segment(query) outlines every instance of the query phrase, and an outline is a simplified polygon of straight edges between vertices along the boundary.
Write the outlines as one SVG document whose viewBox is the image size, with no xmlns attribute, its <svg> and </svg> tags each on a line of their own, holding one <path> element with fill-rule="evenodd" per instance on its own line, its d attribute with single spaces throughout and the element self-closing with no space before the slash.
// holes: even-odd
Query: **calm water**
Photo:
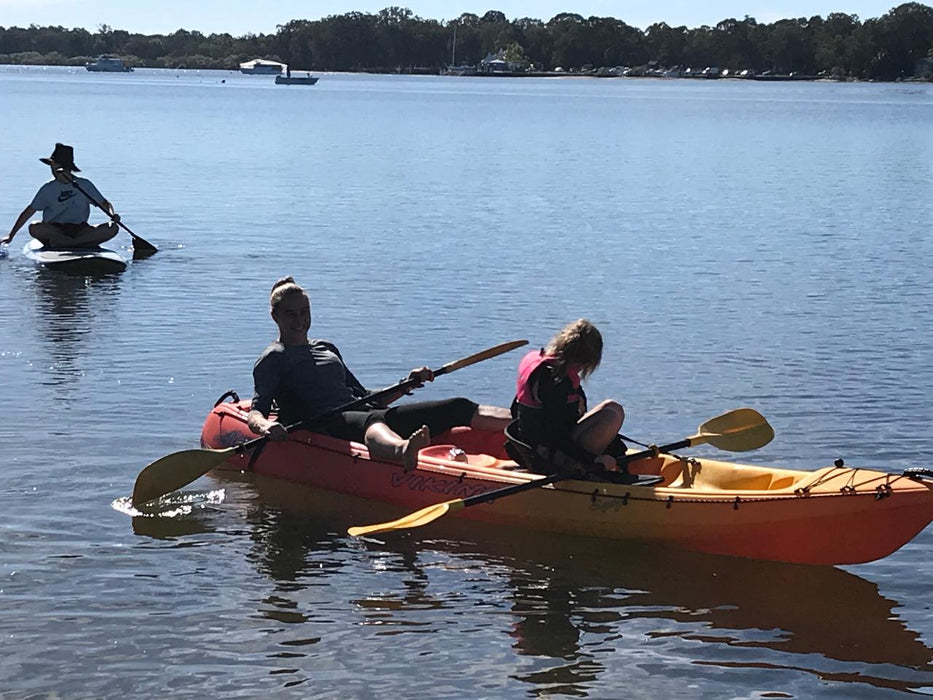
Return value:
<svg viewBox="0 0 933 700">
<path fill-rule="evenodd" d="M 590 386 L 592 398 L 621 397 L 628 410 L 625 433 L 643 441 L 672 441 L 725 409 L 750 404 L 768 417 L 778 436 L 748 460 L 811 469 L 835 459 L 892 471 L 931 464 L 933 85 L 897 85 L 422 78 L 325 74 L 315 87 L 275 87 L 270 79 L 218 72 L 139 70 L 129 75 L 96 75 L 76 70 L 2 67 L 0 71 L 2 232 L 49 174 L 38 161 L 58 141 L 75 144 L 77 161 L 137 233 L 162 249 L 117 277 L 87 279 L 44 273 L 21 258 L 22 232 L 0 264 L 0 358 L 5 408 L 0 430 L 5 479 L 0 495 L 0 687 L 4 698 L 161 696 L 256 697 L 874 697 L 933 692 L 933 530 L 884 561 L 843 569 L 796 567 L 621 547 L 608 542 L 536 537 L 448 521 L 381 540 L 350 540 L 344 528 L 390 514 L 377 506 L 260 482 L 205 478 L 178 496 L 178 509 L 159 518 L 132 518 L 112 504 L 130 493 L 137 471 L 160 456 L 195 445 L 212 401 L 230 387 L 248 395 L 252 361 L 275 333 L 265 305 L 274 279 L 291 273 L 313 293 L 314 334 L 337 342 L 355 373 L 373 388 L 390 384 L 416 364 L 436 366 L 503 341 L 523 337 L 542 345 L 561 324 L 585 314 L 602 328 L 609 347 Z M 439 379 L 421 398 L 466 394 L 483 402 L 509 403 L 517 352 Z"/>
</svg>

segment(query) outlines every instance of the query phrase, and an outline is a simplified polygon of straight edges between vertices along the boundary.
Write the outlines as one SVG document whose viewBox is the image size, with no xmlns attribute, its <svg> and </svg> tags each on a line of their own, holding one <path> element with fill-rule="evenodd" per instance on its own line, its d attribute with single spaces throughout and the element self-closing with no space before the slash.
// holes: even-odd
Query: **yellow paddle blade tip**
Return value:
<svg viewBox="0 0 933 700">
<path fill-rule="evenodd" d="M 391 522 L 376 524 L 375 525 L 350 527 L 347 531 L 350 536 L 356 537 L 365 535 L 423 526 L 441 517 L 451 511 L 458 510 L 464 506 L 463 499 L 456 500 L 432 505 Z"/>
</svg>

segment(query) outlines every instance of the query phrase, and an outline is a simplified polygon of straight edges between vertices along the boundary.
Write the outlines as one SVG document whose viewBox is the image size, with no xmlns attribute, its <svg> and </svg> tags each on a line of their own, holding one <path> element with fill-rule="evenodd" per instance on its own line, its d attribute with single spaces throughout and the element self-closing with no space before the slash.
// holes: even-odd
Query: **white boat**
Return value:
<svg viewBox="0 0 933 700">
<path fill-rule="evenodd" d="M 26 258 L 44 267 L 79 274 L 93 275 L 98 274 L 109 274 L 123 271 L 127 266 L 127 260 L 114 250 L 98 246 L 79 248 L 46 248 L 38 239 L 32 239 L 24 246 L 23 253 Z"/>
<path fill-rule="evenodd" d="M 256 75 L 277 75 L 283 73 L 287 67 L 285 64 L 274 61 L 262 59 L 256 59 L 239 64 L 240 73 Z"/>
<path fill-rule="evenodd" d="M 96 60 L 84 64 L 87 70 L 93 72 L 132 72 L 133 68 L 124 64 L 121 58 L 113 56 L 102 54 Z"/>
</svg>

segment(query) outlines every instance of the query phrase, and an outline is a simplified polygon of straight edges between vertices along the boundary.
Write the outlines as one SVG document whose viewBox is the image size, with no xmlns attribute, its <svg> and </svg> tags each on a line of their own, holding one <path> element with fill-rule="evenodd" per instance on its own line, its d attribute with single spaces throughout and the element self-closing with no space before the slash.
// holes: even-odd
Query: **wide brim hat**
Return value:
<svg viewBox="0 0 933 700">
<path fill-rule="evenodd" d="M 50 157 L 38 159 L 44 163 L 51 166 L 57 165 L 74 172 L 80 172 L 80 168 L 77 167 L 74 162 L 74 152 L 72 146 L 60 143 L 56 143 L 53 152 Z"/>
</svg>

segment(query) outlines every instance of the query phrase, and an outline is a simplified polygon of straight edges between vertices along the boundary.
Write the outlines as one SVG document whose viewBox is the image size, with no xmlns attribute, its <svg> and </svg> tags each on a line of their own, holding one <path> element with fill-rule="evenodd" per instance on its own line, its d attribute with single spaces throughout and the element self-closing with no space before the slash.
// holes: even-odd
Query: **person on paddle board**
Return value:
<svg viewBox="0 0 933 700">
<path fill-rule="evenodd" d="M 40 188 L 29 205 L 21 212 L 7 236 L 0 240 L 0 244 L 9 244 L 23 225 L 40 210 L 43 214 L 42 221 L 29 224 L 29 234 L 50 248 L 79 248 L 94 247 L 114 237 L 119 231 L 117 223 L 121 219 L 109 201 L 104 198 L 90 180 L 72 175 L 80 170 L 74 163 L 73 147 L 57 142 L 50 158 L 40 158 L 40 161 L 51 167 L 53 179 Z M 91 201 L 89 196 L 111 217 L 111 222 L 95 226 L 88 223 Z"/>
<path fill-rule="evenodd" d="M 337 347 L 327 341 L 307 338 L 312 319 L 308 294 L 290 276 L 275 282 L 270 297 L 271 316 L 279 328 L 279 338 L 266 348 L 253 366 L 254 392 L 247 423 L 254 433 L 267 436 L 273 440 L 285 440 L 288 436 L 285 425 L 311 418 L 365 396 L 369 393 L 346 366 Z M 408 471 L 417 465 L 418 451 L 430 443 L 431 437 L 457 426 L 469 426 L 479 430 L 503 432 L 512 417 L 506 408 L 479 405 L 465 398 L 413 402 L 393 407 L 388 406 L 407 392 L 400 390 L 397 395 L 364 409 L 345 411 L 315 427 L 315 431 L 343 439 L 365 443 L 374 458 L 401 462 Z M 408 378 L 422 384 L 435 378 L 427 366 L 410 371 Z M 277 411 L 276 419 L 270 419 L 274 401 Z"/>
<path fill-rule="evenodd" d="M 548 465 L 551 472 L 569 468 L 613 472 L 620 471 L 615 459 L 624 455 L 626 448 L 618 434 L 625 417 L 624 407 L 616 401 L 604 400 L 588 411 L 586 397 L 581 382 L 597 369 L 602 358 L 603 341 L 599 330 L 588 320 L 580 319 L 565 326 L 550 342 L 547 347 L 527 353 L 519 363 L 516 391 L 511 410 L 514 419 L 508 428 L 508 434 L 518 452 L 532 450 L 539 459 L 529 459 L 528 455 L 517 461 L 524 462 L 533 461 L 536 472 Z"/>
</svg>

